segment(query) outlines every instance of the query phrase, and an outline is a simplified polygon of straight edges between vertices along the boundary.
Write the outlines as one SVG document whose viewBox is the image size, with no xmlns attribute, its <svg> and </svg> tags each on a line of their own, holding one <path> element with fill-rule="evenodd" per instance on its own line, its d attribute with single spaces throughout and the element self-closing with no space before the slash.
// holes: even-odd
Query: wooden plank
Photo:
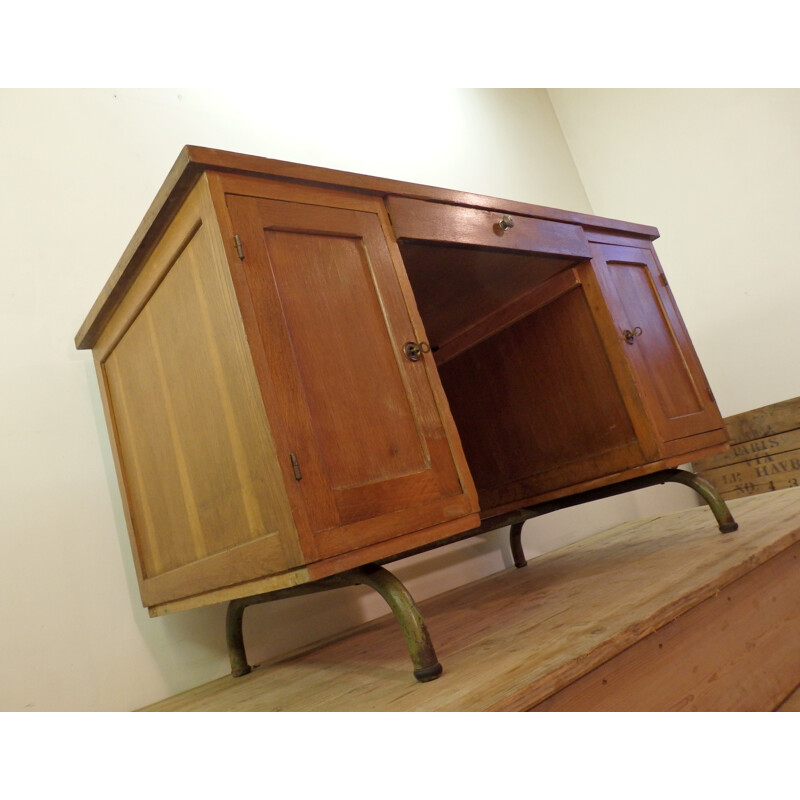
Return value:
<svg viewBox="0 0 800 800">
<path fill-rule="evenodd" d="M 741 528 L 733 534 L 720 535 L 707 508 L 695 508 L 653 519 L 627 523 L 531 561 L 525 570 L 510 569 L 420 604 L 445 671 L 440 679 L 423 685 L 415 682 L 399 630 L 392 618 L 376 621 L 342 638 L 283 661 L 261 667 L 241 679 L 223 678 L 152 706 L 148 710 L 337 710 L 522 710 L 532 708 L 718 594 L 800 542 L 800 488 L 730 502 Z M 758 602 L 761 614 L 775 620 L 770 584 L 767 593 L 749 592 L 749 602 Z M 789 555 L 797 566 L 796 548 Z M 790 583 L 798 584 L 795 570 Z M 751 642 L 760 652 L 760 641 Z"/>
<path fill-rule="evenodd" d="M 800 397 L 784 401 L 726 418 L 724 424 L 731 438 L 731 448 L 727 452 L 716 454 L 693 462 L 693 467 L 698 474 L 713 485 L 726 499 L 779 490 L 800 485 Z"/>
<path fill-rule="evenodd" d="M 722 495 L 725 499 L 735 498 L 793 487 L 800 485 L 800 449 L 772 454 L 768 452 L 758 457 L 710 470 L 699 471 L 699 475 L 710 482 Z"/>
<path fill-rule="evenodd" d="M 758 439 L 800 427 L 800 397 L 790 399 L 732 416 L 725 419 L 725 424 L 732 441 L 737 443 Z"/>
<path fill-rule="evenodd" d="M 773 457 L 800 448 L 800 428 L 732 444 L 730 450 L 704 459 L 694 463 L 696 467 L 705 472 L 728 465 L 756 460 L 768 456 Z"/>
<path fill-rule="evenodd" d="M 800 592 L 797 587 L 800 542 L 785 551 L 707 600 L 533 708 L 538 711 L 759 711 L 775 709 L 795 687 L 800 676 Z"/>
</svg>

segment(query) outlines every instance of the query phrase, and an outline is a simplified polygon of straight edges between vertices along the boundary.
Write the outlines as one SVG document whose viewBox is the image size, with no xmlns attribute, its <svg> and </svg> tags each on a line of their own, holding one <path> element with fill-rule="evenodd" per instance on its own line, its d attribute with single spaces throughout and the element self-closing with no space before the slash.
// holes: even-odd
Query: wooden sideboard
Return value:
<svg viewBox="0 0 800 800">
<path fill-rule="evenodd" d="M 677 466 L 727 447 L 723 422 L 652 245 L 656 228 L 503 200 L 214 150 L 186 146 L 75 339 L 94 355 L 117 467 L 143 603 L 153 615 L 297 586 L 424 547 L 485 525 L 509 512 Z"/>
</svg>

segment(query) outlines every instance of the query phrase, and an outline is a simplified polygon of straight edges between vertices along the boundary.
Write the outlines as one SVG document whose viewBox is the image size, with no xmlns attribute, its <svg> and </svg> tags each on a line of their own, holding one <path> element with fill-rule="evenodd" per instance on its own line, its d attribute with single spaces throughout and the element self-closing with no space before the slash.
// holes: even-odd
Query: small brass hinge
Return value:
<svg viewBox="0 0 800 800">
<path fill-rule="evenodd" d="M 295 453 L 290 453 L 290 458 L 295 478 L 298 482 L 302 479 L 302 475 L 297 457 Z"/>
<path fill-rule="evenodd" d="M 716 401 L 713 393 L 710 387 L 707 387 L 707 391 L 710 398 L 712 402 L 716 403 Z"/>
<path fill-rule="evenodd" d="M 244 252 L 242 242 L 240 237 L 237 233 L 234 237 L 234 243 L 237 254 L 240 259 L 244 259 Z"/>
<path fill-rule="evenodd" d="M 662 285 L 666 287 L 668 284 L 666 277 L 664 273 L 659 273 L 659 278 Z"/>
</svg>

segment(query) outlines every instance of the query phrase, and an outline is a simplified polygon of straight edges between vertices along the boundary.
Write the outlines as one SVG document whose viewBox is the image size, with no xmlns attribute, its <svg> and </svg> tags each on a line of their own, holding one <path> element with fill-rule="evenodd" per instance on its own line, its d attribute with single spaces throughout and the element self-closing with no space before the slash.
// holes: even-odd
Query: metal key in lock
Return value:
<svg viewBox="0 0 800 800">
<path fill-rule="evenodd" d="M 420 360 L 423 354 L 430 352 L 430 345 L 426 342 L 419 342 L 407 341 L 403 347 L 403 352 L 406 358 L 410 361 L 415 362 Z"/>
</svg>

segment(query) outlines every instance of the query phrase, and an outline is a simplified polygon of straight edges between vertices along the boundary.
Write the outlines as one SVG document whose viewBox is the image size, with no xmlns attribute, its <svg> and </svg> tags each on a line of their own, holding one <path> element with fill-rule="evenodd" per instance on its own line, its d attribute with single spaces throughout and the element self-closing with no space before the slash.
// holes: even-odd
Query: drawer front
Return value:
<svg viewBox="0 0 800 800">
<path fill-rule="evenodd" d="M 398 240 L 415 240 L 498 248 L 580 259 L 590 258 L 591 254 L 584 230 L 578 225 L 505 214 L 501 211 L 487 211 L 480 209 L 417 200 L 401 197 L 388 197 L 386 201 L 395 234 Z"/>
</svg>

